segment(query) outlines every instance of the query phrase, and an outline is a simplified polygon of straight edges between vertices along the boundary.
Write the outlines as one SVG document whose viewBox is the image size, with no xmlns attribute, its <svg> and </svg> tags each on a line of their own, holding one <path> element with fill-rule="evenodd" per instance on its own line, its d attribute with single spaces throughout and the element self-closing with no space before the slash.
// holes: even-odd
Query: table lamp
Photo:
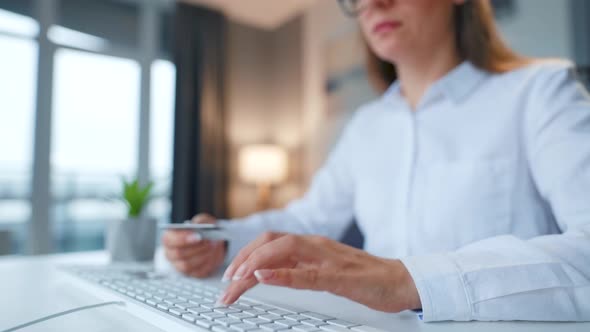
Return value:
<svg viewBox="0 0 590 332">
<path fill-rule="evenodd" d="M 256 144 L 243 147 L 239 152 L 238 160 L 239 168 L 239 176 L 244 182 L 256 185 L 258 189 L 257 210 L 264 210 L 269 208 L 271 190 L 272 186 L 282 182 L 287 178 L 288 164 L 288 159 L 287 152 L 280 146 L 268 144 Z"/>
</svg>

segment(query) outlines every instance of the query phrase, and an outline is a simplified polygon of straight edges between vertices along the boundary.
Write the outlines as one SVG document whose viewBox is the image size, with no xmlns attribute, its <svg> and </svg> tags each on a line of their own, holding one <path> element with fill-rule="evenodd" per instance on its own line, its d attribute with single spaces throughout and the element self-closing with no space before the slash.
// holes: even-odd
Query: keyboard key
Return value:
<svg viewBox="0 0 590 332">
<path fill-rule="evenodd" d="M 249 318 L 243 319 L 243 321 L 248 323 L 258 325 L 265 324 L 269 323 L 269 321 L 261 318 L 255 317 L 253 318 Z"/>
<path fill-rule="evenodd" d="M 294 313 L 283 310 L 277 309 L 273 309 L 275 310 L 270 310 L 267 312 L 281 316 L 283 316 L 292 314 Z"/>
<path fill-rule="evenodd" d="M 210 285 L 206 285 L 202 284 L 202 288 L 212 291 L 218 291 L 220 290 L 216 287 Z"/>
<path fill-rule="evenodd" d="M 221 325 L 217 325 L 212 328 L 212 331 L 215 332 L 235 332 L 235 331 L 227 327 Z"/>
<path fill-rule="evenodd" d="M 172 299 L 165 299 L 163 302 L 170 305 L 170 306 L 174 306 L 176 303 L 180 303 L 184 302 L 180 300 L 175 298 L 170 298 Z"/>
<path fill-rule="evenodd" d="M 156 304 L 160 303 L 156 300 L 154 299 L 148 299 L 147 298 L 146 303 L 149 305 L 154 307 L 158 305 Z"/>
<path fill-rule="evenodd" d="M 255 309 L 251 309 L 247 310 L 242 311 L 249 314 L 250 314 L 254 316 L 266 315 L 268 313 L 266 312 L 261 310 Z"/>
<path fill-rule="evenodd" d="M 180 317 L 185 320 L 191 322 L 195 322 L 198 317 L 197 315 L 191 314 L 184 314 Z"/>
<path fill-rule="evenodd" d="M 216 308 L 220 308 L 225 307 L 214 302 L 208 302 L 206 303 L 201 303 L 200 306 L 204 308 L 210 309 L 212 310 Z"/>
<path fill-rule="evenodd" d="M 168 311 L 169 307 L 167 304 L 163 303 L 159 303 L 155 306 L 159 309 L 163 310 Z"/>
<path fill-rule="evenodd" d="M 319 327 L 322 331 L 335 332 L 350 332 L 351 330 L 339 326 L 331 325 L 326 325 Z"/>
<path fill-rule="evenodd" d="M 222 308 L 215 308 L 214 311 L 217 312 L 225 314 L 241 312 L 238 310 L 225 307 L 220 307 Z"/>
<path fill-rule="evenodd" d="M 282 319 L 282 317 L 272 314 L 267 314 L 258 316 L 260 318 L 266 320 L 270 322 L 275 322 L 273 321 Z"/>
<path fill-rule="evenodd" d="M 256 304 L 258 305 L 252 306 L 256 309 L 262 310 L 268 312 L 268 311 L 277 309 L 278 308 L 271 307 L 267 305 L 260 304 Z"/>
<path fill-rule="evenodd" d="M 315 319 L 308 319 L 306 320 L 300 321 L 300 323 L 311 326 L 316 327 L 320 327 L 328 324 L 323 321 Z"/>
<path fill-rule="evenodd" d="M 252 318 L 253 316 L 247 313 L 242 312 L 238 312 L 236 313 L 231 313 L 227 314 L 229 318 L 230 317 L 232 318 L 241 319 Z"/>
<path fill-rule="evenodd" d="M 198 307 L 194 307 L 192 308 L 188 308 L 187 311 L 188 311 L 195 314 L 200 314 L 208 312 L 211 312 L 211 310 L 209 309 Z"/>
<path fill-rule="evenodd" d="M 242 311 L 247 310 L 253 309 L 252 308 L 252 307 L 240 304 L 233 304 L 235 305 L 231 305 L 230 308 Z"/>
<path fill-rule="evenodd" d="M 172 297 L 165 295 L 159 294 L 157 294 L 153 296 L 156 300 L 161 301 L 162 301 L 173 298 L 174 297 Z"/>
<path fill-rule="evenodd" d="M 226 317 L 222 318 L 218 318 L 214 320 L 217 323 L 221 324 L 225 326 L 228 326 L 242 323 L 243 322 L 239 319 L 238 319 Z"/>
<path fill-rule="evenodd" d="M 383 330 L 378 330 L 378 329 L 366 326 L 355 326 L 357 327 L 352 327 L 351 330 L 357 332 L 380 332 Z"/>
<path fill-rule="evenodd" d="M 288 329 L 288 328 L 281 325 L 276 324 L 272 323 L 268 323 L 270 324 L 265 324 L 258 326 L 262 329 L 268 331 L 280 331 Z"/>
<path fill-rule="evenodd" d="M 195 305 L 187 302 L 184 302 L 180 303 L 176 303 L 174 306 L 184 310 L 187 310 L 188 308 L 197 307 L 199 307 Z"/>
<path fill-rule="evenodd" d="M 210 303 L 210 301 L 206 301 L 202 299 L 190 298 L 189 298 L 188 302 L 192 304 L 199 305 L 207 303 Z"/>
<path fill-rule="evenodd" d="M 214 312 L 208 312 L 200 314 L 200 316 L 209 320 L 213 320 L 221 318 L 226 318 L 227 316 L 223 314 Z"/>
<path fill-rule="evenodd" d="M 242 324 L 237 324 L 229 326 L 232 328 L 230 329 L 232 329 L 239 332 L 245 332 L 258 329 L 259 328 L 255 325 L 250 324 L 246 323 L 240 323 Z"/>
<path fill-rule="evenodd" d="M 214 322 L 203 319 L 198 319 L 195 321 L 196 325 L 207 328 L 209 328 L 209 329 L 215 326 L 219 326 L 219 324 L 215 323 Z"/>
<path fill-rule="evenodd" d="M 322 331 L 317 328 L 312 326 L 306 325 L 298 325 L 291 328 L 295 331 L 302 332 L 315 332 Z"/>
<path fill-rule="evenodd" d="M 298 322 L 297 322 L 290 320 L 284 319 L 282 320 L 276 320 L 274 323 L 285 326 L 286 327 L 290 327 L 300 325 L 302 325 Z"/>
<path fill-rule="evenodd" d="M 316 319 L 324 321 L 330 320 L 334 320 L 336 318 L 313 312 L 305 312 L 300 314 L 301 315 L 309 318 Z"/>
<path fill-rule="evenodd" d="M 331 320 L 327 321 L 328 324 L 342 327 L 349 328 L 356 326 L 360 325 L 359 324 L 355 324 L 347 321 L 336 319 L 335 320 Z"/>
<path fill-rule="evenodd" d="M 179 308 L 173 307 L 175 308 L 170 308 L 168 311 L 172 314 L 176 316 L 183 316 L 181 315 L 187 313 L 186 311 Z"/>
<path fill-rule="evenodd" d="M 256 303 L 246 300 L 241 300 L 237 303 L 245 305 L 252 307 L 258 305 L 258 303 Z"/>
<path fill-rule="evenodd" d="M 288 315 L 284 316 L 284 318 L 295 321 L 301 321 L 306 320 L 309 318 L 300 315 L 294 314 L 290 314 L 292 315 Z"/>
</svg>

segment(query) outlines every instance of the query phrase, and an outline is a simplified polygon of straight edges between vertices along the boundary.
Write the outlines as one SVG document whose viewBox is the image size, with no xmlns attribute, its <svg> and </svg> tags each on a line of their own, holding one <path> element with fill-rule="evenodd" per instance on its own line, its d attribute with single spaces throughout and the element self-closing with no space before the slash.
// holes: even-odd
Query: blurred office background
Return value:
<svg viewBox="0 0 590 332">
<path fill-rule="evenodd" d="M 362 47 L 355 22 L 341 15 L 335 0 L 125 0 L 0 0 L 0 254 L 38 254 L 102 249 L 105 222 L 125 218 L 125 207 L 120 201 L 121 179 L 138 177 L 142 182 L 155 181 L 156 187 L 147 214 L 163 222 L 179 221 L 199 211 L 208 212 L 222 218 L 241 217 L 265 208 L 278 208 L 302 194 L 351 114 L 361 104 L 375 97 L 365 77 Z M 582 79 L 587 79 L 590 62 L 590 4 L 585 0 L 495 0 L 497 20 L 506 39 L 518 52 L 533 56 L 568 58 L 577 64 Z M 266 177 L 273 185 L 262 192 L 257 184 Z"/>
</svg>

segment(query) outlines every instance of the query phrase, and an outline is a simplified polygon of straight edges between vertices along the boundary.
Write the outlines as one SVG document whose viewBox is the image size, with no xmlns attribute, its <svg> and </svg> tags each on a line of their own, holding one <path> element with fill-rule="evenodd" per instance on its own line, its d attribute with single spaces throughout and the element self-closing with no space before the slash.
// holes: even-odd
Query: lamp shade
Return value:
<svg viewBox="0 0 590 332">
<path fill-rule="evenodd" d="M 240 151 L 238 159 L 239 167 L 239 174 L 241 179 L 247 183 L 260 184 L 277 184 L 285 180 L 287 175 L 288 163 L 288 157 L 286 151 L 279 146 L 273 145 L 262 145 L 251 145 L 243 147 Z"/>
</svg>

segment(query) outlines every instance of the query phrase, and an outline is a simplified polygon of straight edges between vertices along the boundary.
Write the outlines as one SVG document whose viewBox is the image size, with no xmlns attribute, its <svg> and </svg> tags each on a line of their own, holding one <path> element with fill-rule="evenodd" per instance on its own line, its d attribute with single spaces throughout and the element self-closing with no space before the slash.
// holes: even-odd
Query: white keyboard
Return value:
<svg viewBox="0 0 590 332">
<path fill-rule="evenodd" d="M 93 287 L 100 297 L 112 299 L 113 295 L 126 301 L 129 312 L 168 330 L 174 330 L 226 332 L 272 332 L 276 331 L 295 332 L 376 332 L 381 330 L 309 311 L 278 307 L 260 302 L 253 299 L 242 299 L 230 306 L 217 307 L 215 303 L 222 290 L 194 279 L 170 274 L 160 274 L 142 268 L 86 267 L 63 267 L 67 273 Z"/>
</svg>

